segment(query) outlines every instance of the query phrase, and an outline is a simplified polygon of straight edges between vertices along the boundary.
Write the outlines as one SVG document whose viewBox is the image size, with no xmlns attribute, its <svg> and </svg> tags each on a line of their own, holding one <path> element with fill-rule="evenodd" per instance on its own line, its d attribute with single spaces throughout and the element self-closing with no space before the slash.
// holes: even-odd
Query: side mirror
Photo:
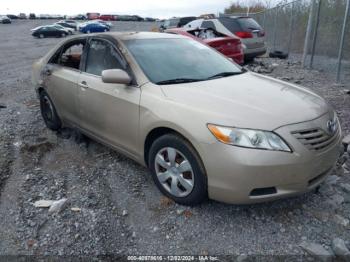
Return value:
<svg viewBox="0 0 350 262">
<path fill-rule="evenodd" d="M 104 83 L 123 84 L 127 85 L 131 83 L 131 79 L 127 72 L 123 71 L 125 70 L 115 69 L 110 69 L 102 71 L 102 80 Z"/>
</svg>

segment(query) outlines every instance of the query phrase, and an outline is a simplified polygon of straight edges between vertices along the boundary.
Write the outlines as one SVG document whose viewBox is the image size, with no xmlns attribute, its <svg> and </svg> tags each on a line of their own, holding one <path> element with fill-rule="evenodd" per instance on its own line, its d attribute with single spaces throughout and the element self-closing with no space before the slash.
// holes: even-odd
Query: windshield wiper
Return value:
<svg viewBox="0 0 350 262">
<path fill-rule="evenodd" d="M 241 71 L 239 72 L 225 72 L 219 73 L 207 78 L 206 80 L 209 80 L 218 78 L 231 76 L 236 75 L 242 74 L 245 71 Z"/>
<path fill-rule="evenodd" d="M 202 81 L 202 79 L 198 79 L 184 78 L 178 78 L 176 79 L 172 79 L 168 80 L 160 81 L 155 84 L 159 85 L 176 84 L 184 83 L 188 83 Z"/>
</svg>

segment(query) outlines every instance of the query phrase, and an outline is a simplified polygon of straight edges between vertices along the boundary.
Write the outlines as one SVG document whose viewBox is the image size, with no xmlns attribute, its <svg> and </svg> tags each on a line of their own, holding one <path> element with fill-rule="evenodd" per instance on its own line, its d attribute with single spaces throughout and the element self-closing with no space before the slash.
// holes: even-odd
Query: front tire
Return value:
<svg viewBox="0 0 350 262">
<path fill-rule="evenodd" d="M 192 206 L 202 203 L 207 197 L 207 178 L 201 161 L 197 153 L 191 144 L 180 136 L 173 134 L 167 134 L 157 139 L 152 145 L 149 152 L 149 167 L 151 171 L 153 180 L 161 192 L 168 197 L 172 199 L 179 204 Z"/>
<path fill-rule="evenodd" d="M 40 107 L 42 116 L 45 123 L 48 128 L 55 131 L 59 130 L 62 126 L 62 123 L 57 113 L 52 101 L 46 91 L 41 91 L 40 94 Z"/>
<path fill-rule="evenodd" d="M 43 39 L 45 37 L 44 34 L 40 34 L 39 37 L 41 39 Z"/>
</svg>

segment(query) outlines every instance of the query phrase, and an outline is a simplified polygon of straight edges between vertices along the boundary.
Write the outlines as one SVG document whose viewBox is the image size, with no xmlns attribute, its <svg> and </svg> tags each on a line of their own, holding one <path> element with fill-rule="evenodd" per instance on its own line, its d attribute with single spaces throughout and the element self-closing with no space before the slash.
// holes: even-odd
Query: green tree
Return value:
<svg viewBox="0 0 350 262">
<path fill-rule="evenodd" d="M 229 7 L 225 8 L 224 12 L 225 14 L 244 13 L 253 13 L 260 12 L 266 10 L 269 4 L 269 0 L 264 2 L 260 0 L 253 0 L 247 1 L 235 0 L 237 1 L 231 3 Z"/>
</svg>

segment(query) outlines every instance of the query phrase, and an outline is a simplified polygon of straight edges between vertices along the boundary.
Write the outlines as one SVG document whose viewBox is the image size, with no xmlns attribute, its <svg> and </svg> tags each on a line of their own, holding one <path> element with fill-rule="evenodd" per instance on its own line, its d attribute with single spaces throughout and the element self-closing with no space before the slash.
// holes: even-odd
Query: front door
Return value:
<svg viewBox="0 0 350 262">
<path fill-rule="evenodd" d="M 101 76 L 103 70 L 110 69 L 126 69 L 126 62 L 114 46 L 108 41 L 101 39 L 92 39 L 89 44 L 89 47 L 86 58 L 86 66 L 84 71 L 80 76 L 78 83 L 79 88 L 78 103 L 81 128 L 92 135 L 125 151 L 134 155 L 137 155 L 139 121 L 139 105 L 141 92 L 139 87 L 131 85 L 103 83 Z"/>
<path fill-rule="evenodd" d="M 81 58 L 85 44 L 85 39 L 79 39 L 68 43 L 60 50 L 57 53 L 49 62 L 49 63 L 45 68 L 43 73 L 45 74 L 44 83 L 47 88 L 49 95 L 58 111 L 58 113 L 62 120 L 67 122 L 74 123 L 78 122 L 77 106 L 78 82 L 80 75 L 80 66 Z"/>
</svg>

